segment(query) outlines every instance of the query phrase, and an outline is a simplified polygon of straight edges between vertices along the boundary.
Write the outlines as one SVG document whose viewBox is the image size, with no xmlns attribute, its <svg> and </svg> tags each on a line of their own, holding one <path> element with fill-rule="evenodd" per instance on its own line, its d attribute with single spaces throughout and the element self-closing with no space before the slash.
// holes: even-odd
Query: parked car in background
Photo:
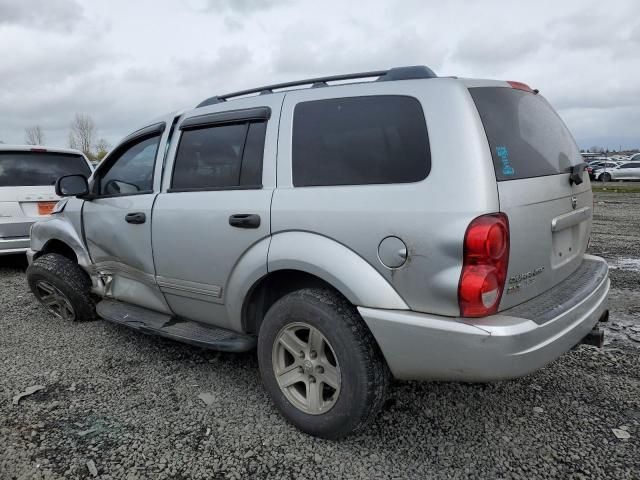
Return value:
<svg viewBox="0 0 640 480">
<path fill-rule="evenodd" d="M 621 162 L 609 161 L 596 161 L 594 162 L 590 162 L 587 167 L 587 171 L 589 174 L 591 180 L 594 180 L 596 176 L 596 172 L 603 171 L 610 169 L 616 168 Z"/>
<path fill-rule="evenodd" d="M 32 224 L 36 221 L 51 214 L 60 197 L 55 194 L 55 182 L 61 176 L 75 174 L 89 175 L 93 172 L 90 163 L 82 153 L 76 150 L 36 146 L 8 145 L 0 144 L 0 255 L 24 252 L 29 248 L 29 231 Z"/>
<path fill-rule="evenodd" d="M 614 180 L 616 181 L 623 180 L 640 180 L 640 158 L 638 161 L 628 162 L 619 164 L 612 168 L 601 168 L 594 171 L 595 180 L 606 182 Z"/>
<path fill-rule="evenodd" d="M 194 108 L 152 120 L 123 140 L 100 164 L 93 176 L 71 175 L 58 180 L 58 193 L 69 197 L 64 210 L 33 226 L 27 278 L 33 294 L 53 315 L 66 320 L 90 320 L 99 317 L 142 331 L 218 350 L 246 351 L 256 347 L 264 387 L 281 413 L 303 431 L 326 438 L 337 438 L 363 428 L 383 406 L 390 379 L 484 381 L 518 377 L 539 369 L 580 342 L 602 345 L 603 332 L 594 327 L 607 318 L 608 270 L 605 260 L 586 254 L 592 217 L 593 196 L 580 153 L 564 122 L 539 92 L 519 82 L 438 77 L 427 67 L 407 67 L 274 85 L 209 98 Z"/>
</svg>

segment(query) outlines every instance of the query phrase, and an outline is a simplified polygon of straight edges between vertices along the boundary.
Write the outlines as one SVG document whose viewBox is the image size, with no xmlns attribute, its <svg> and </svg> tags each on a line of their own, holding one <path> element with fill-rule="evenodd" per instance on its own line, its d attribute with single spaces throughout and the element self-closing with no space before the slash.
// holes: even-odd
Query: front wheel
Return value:
<svg viewBox="0 0 640 480">
<path fill-rule="evenodd" d="M 56 318 L 69 321 L 84 321 L 96 319 L 95 303 L 91 297 L 91 281 L 85 272 L 74 262 L 60 254 L 45 254 L 34 261 L 27 269 L 27 279 L 30 289 L 41 304 Z"/>
<path fill-rule="evenodd" d="M 338 294 L 325 289 L 305 289 L 288 294 L 276 302 L 268 311 L 260 329 L 258 343 L 258 357 L 262 379 L 269 394 L 284 417 L 301 430 L 319 437 L 335 439 L 362 429 L 381 407 L 385 398 L 390 376 L 387 366 L 373 337 L 353 306 Z"/>
<path fill-rule="evenodd" d="M 600 178 L 602 182 L 610 182 L 611 180 L 611 175 L 608 173 L 603 173 Z"/>
</svg>

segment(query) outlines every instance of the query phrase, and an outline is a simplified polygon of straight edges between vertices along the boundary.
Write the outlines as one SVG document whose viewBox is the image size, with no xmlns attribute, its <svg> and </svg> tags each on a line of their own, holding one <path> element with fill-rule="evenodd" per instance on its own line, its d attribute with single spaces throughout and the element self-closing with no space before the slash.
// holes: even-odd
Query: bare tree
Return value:
<svg viewBox="0 0 640 480">
<path fill-rule="evenodd" d="M 109 152 L 111 146 L 108 141 L 102 138 L 95 144 L 95 159 L 100 162 Z"/>
<path fill-rule="evenodd" d="M 94 120 L 88 115 L 76 113 L 75 117 L 71 125 L 71 129 L 69 135 L 69 147 L 80 150 L 89 158 L 93 158 L 92 150 L 93 142 L 93 138 L 96 130 Z"/>
<path fill-rule="evenodd" d="M 39 125 L 35 125 L 30 127 L 25 128 L 25 144 L 30 145 L 43 145 L 45 142 L 45 136 L 43 131 Z"/>
</svg>

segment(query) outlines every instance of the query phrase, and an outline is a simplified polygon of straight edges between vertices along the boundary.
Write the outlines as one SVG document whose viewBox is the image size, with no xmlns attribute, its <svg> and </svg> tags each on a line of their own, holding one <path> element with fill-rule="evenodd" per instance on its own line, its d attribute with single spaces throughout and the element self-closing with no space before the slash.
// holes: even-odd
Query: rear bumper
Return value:
<svg viewBox="0 0 640 480">
<path fill-rule="evenodd" d="M 0 255 L 6 255 L 19 253 L 23 253 L 27 251 L 29 247 L 30 241 L 29 237 L 22 238 L 16 238 L 6 239 L 0 238 Z"/>
<path fill-rule="evenodd" d="M 496 315 L 480 319 L 455 319 L 413 312 L 374 309 L 359 307 L 360 313 L 374 335 L 395 378 L 411 380 L 435 380 L 488 381 L 519 377 L 535 371 L 554 360 L 580 342 L 594 327 L 607 309 L 607 298 L 610 286 L 605 261 L 596 257 L 584 256 L 589 262 L 601 262 L 600 267 L 604 274 L 599 275 L 597 285 L 578 301 L 574 298 L 564 298 L 567 308 L 559 311 L 557 303 L 552 306 L 554 315 L 551 319 L 537 308 L 529 309 L 540 317 L 535 319 L 509 315 L 509 310 Z M 527 312 L 526 308 L 520 308 L 517 312 Z M 539 318 L 545 318 L 544 323 L 540 322 Z"/>
<path fill-rule="evenodd" d="M 0 255 L 5 255 L 19 253 L 24 253 L 29 247 L 30 241 L 29 234 L 31 226 L 36 221 L 32 220 L 25 221 L 22 219 L 17 219 L 11 218 L 7 220 L 3 219 L 0 223 Z"/>
</svg>

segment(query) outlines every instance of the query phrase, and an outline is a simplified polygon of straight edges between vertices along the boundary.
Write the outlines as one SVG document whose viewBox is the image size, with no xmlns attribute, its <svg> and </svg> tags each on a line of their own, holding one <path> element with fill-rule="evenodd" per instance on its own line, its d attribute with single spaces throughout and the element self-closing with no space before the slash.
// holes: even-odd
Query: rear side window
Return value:
<svg viewBox="0 0 640 480">
<path fill-rule="evenodd" d="M 423 110 L 417 99 L 404 96 L 365 96 L 312 101 L 299 103 L 294 109 L 292 156 L 292 170 L 294 187 L 311 186 L 381 184 L 417 182 L 427 177 L 431 164 L 429 141 Z"/>
<path fill-rule="evenodd" d="M 91 176 L 91 171 L 83 157 L 78 155 L 47 152 L 27 152 L 0 152 L 0 187 L 29 186 L 37 186 L 54 185 L 57 179 L 62 176 L 74 174 L 82 174 L 87 177 Z"/>
<path fill-rule="evenodd" d="M 176 155 L 173 178 L 171 187 L 172 191 L 181 190 L 197 190 L 237 188 L 259 188 L 262 183 L 262 167 L 266 128 L 266 122 L 248 122 L 213 126 L 183 131 Z"/>
<path fill-rule="evenodd" d="M 519 179 L 559 174 L 569 172 L 571 167 L 583 161 L 576 143 L 565 125 L 547 101 L 539 95 L 517 89 L 502 87 L 481 87 L 469 89 L 481 118 L 491 150 L 496 176 L 499 181 Z"/>
</svg>

